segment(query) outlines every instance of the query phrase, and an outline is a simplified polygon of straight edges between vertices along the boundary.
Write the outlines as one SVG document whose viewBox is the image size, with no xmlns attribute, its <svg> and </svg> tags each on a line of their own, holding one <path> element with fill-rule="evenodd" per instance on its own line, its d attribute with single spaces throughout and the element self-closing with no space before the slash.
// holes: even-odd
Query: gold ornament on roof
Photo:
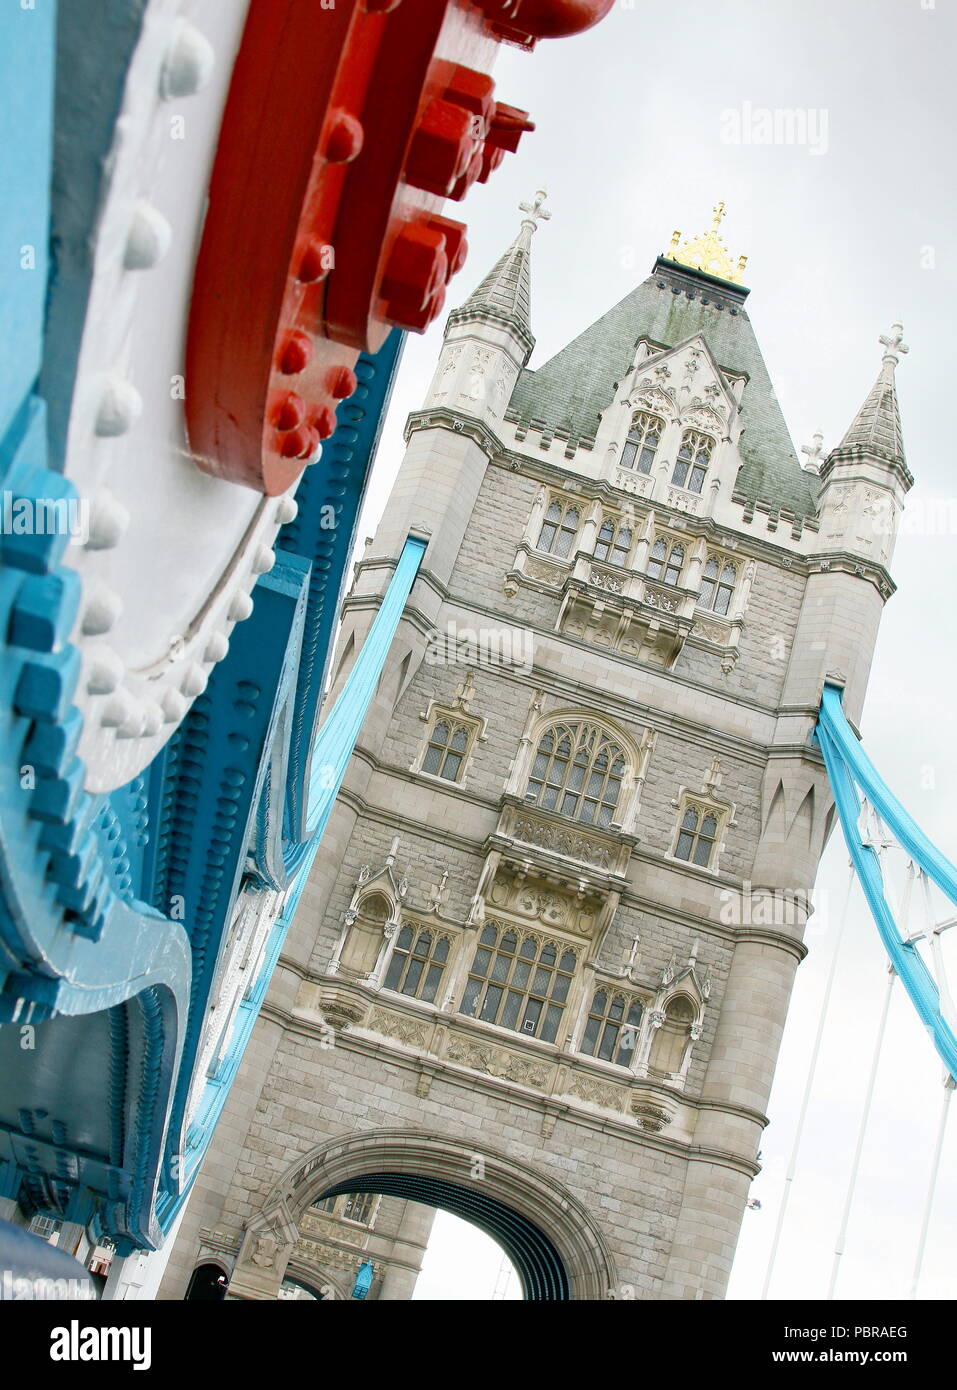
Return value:
<svg viewBox="0 0 957 1390">
<path fill-rule="evenodd" d="M 725 203 L 721 201 L 714 206 L 712 226 L 707 232 L 680 245 L 681 231 L 674 231 L 667 256 L 670 260 L 732 283 L 742 283 L 743 272 L 747 262 L 747 256 L 741 255 L 735 263 L 719 234 L 719 225 L 726 213 Z"/>
</svg>

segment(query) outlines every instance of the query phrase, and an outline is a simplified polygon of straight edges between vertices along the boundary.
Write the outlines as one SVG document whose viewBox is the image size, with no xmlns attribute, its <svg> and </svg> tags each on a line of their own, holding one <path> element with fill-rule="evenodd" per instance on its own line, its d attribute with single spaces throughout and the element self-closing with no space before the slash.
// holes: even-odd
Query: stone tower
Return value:
<svg viewBox="0 0 957 1390">
<path fill-rule="evenodd" d="M 429 545 L 246 1060 L 181 1228 L 160 1296 L 178 1299 L 202 1254 L 200 1231 L 215 1229 L 232 1248 L 231 1292 L 241 1297 L 276 1298 L 305 1213 L 332 1193 L 375 1192 L 457 1212 L 493 1233 L 511 1255 L 530 1298 L 722 1298 L 752 1177 L 818 859 L 832 824 L 832 802 L 812 735 L 824 676 L 843 684 L 849 717 L 858 719 L 883 603 L 893 590 L 887 568 L 908 474 L 893 383 L 901 332 L 885 337 L 882 373 L 838 449 L 799 464 L 747 316 L 747 290 L 714 225 L 702 238 L 671 246 L 643 283 L 543 366 L 531 371 L 530 247 L 545 195 L 529 203 L 517 238 L 463 306 L 452 313 L 426 404 L 408 420 L 406 456 L 377 534 L 365 551 L 345 606 L 333 694 L 348 675 L 410 532 Z"/>
</svg>

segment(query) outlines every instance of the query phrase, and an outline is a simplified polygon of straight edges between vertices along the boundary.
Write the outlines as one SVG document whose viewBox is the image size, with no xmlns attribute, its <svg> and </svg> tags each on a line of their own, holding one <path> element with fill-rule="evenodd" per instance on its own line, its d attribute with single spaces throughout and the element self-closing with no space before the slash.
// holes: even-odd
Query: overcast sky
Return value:
<svg viewBox="0 0 957 1390">
<path fill-rule="evenodd" d="M 892 570 L 900 592 L 887 605 L 862 724 L 866 747 L 891 786 L 946 853 L 957 858 L 957 666 L 951 637 L 957 592 L 957 523 L 920 522 L 955 497 L 950 326 L 955 304 L 954 63 L 957 39 L 953 0 L 696 0 L 672 7 L 620 0 L 609 19 L 580 39 L 540 44 L 533 56 L 505 49 L 495 72 L 500 99 L 529 109 L 539 129 L 462 205 L 471 247 L 468 264 L 451 288 L 449 308 L 462 300 L 510 241 L 518 225 L 517 203 L 545 183 L 554 217 L 534 238 L 532 316 L 537 345 L 530 365 L 539 365 L 644 279 L 676 227 L 689 236 L 707 228 L 717 199 L 728 205 L 722 231 L 733 254 L 747 253 L 748 309 L 796 446 L 823 429 L 826 449 L 838 441 L 880 369 L 879 334 L 901 319 L 911 350 L 897 373 L 908 462 L 917 480 Z M 886 975 L 879 940 L 857 893 L 845 939 L 820 1066 L 771 1297 L 825 1296 Z M 908 1294 L 942 1092 L 940 1064 L 898 985 L 837 1296 L 894 1299 Z M 846 879 L 846 853 L 836 831 L 817 884 L 825 908 L 809 933 L 810 957 L 801 968 L 770 1108 L 756 1195 L 763 1209 L 747 1212 L 729 1296 L 759 1297 Z M 425 396 L 441 341 L 441 325 L 408 341 L 361 534 L 371 534 L 402 455 L 402 425 Z M 957 1118 L 949 1133 L 921 1288 L 924 1298 L 957 1296 L 953 1251 L 957 1234 Z M 443 1221 L 436 1239 L 465 1296 L 491 1297 L 498 1265 L 455 1258 L 455 1226 Z M 806 143 L 760 144 L 767 111 L 800 111 Z"/>
</svg>

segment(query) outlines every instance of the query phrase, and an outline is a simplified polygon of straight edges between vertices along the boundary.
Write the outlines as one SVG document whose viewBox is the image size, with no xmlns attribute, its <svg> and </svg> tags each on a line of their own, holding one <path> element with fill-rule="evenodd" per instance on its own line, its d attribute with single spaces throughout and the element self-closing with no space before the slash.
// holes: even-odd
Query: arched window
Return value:
<svg viewBox="0 0 957 1390">
<path fill-rule="evenodd" d="M 650 473 L 664 427 L 664 421 L 658 417 L 641 411 L 635 417 L 623 448 L 621 458 L 621 467 L 632 468 L 641 473 Z"/>
<path fill-rule="evenodd" d="M 601 987 L 594 992 L 579 1050 L 584 1054 L 627 1067 L 632 1061 L 637 1039 L 637 1031 L 641 1021 L 642 1008 L 639 1000 Z"/>
<path fill-rule="evenodd" d="M 490 923 L 483 929 L 470 971 L 460 1010 L 463 1014 L 551 1042 L 555 1040 L 577 963 L 576 953 L 554 942 L 523 935 L 517 928 Z"/>
<path fill-rule="evenodd" d="M 736 567 L 729 561 L 722 562 L 718 556 L 710 555 L 707 560 L 703 573 L 702 582 L 696 605 L 722 616 L 728 614 L 737 576 Z"/>
<path fill-rule="evenodd" d="M 560 558 L 565 558 L 570 554 L 572 545 L 578 531 L 580 520 L 580 508 L 574 504 L 564 504 L 557 500 L 553 500 L 548 509 L 538 538 L 537 549 L 554 555 Z"/>
<path fill-rule="evenodd" d="M 675 857 L 695 864 L 702 867 L 709 867 L 718 833 L 718 817 L 715 812 L 701 808 L 690 806 L 684 812 L 679 829 L 675 850 Z"/>
<path fill-rule="evenodd" d="M 626 763 L 624 752 L 612 738 L 598 727 L 584 723 L 553 725 L 542 734 L 527 784 L 527 793 L 540 806 L 586 823 L 603 827 L 611 824 L 619 800 Z"/>
<path fill-rule="evenodd" d="M 426 1002 L 434 1002 L 449 952 L 449 939 L 424 929 L 416 930 L 406 923 L 399 932 L 384 983 L 384 988 L 397 991 Z"/>
<path fill-rule="evenodd" d="M 627 562 L 633 539 L 632 527 L 608 517 L 603 523 L 595 543 L 594 558 L 599 561 L 607 561 L 613 564 L 624 566 Z"/>
<path fill-rule="evenodd" d="M 701 493 L 704 481 L 714 446 L 714 439 L 691 430 L 684 432 L 672 477 L 672 484 L 696 493 Z"/>
<path fill-rule="evenodd" d="M 653 544 L 647 568 L 647 576 L 654 580 L 660 580 L 671 585 L 678 585 L 685 556 L 684 546 L 678 544 L 669 544 L 665 538 L 659 537 Z"/>
<path fill-rule="evenodd" d="M 455 782 L 458 778 L 467 752 L 473 726 L 455 723 L 447 718 L 438 719 L 430 733 L 421 771 Z"/>
</svg>

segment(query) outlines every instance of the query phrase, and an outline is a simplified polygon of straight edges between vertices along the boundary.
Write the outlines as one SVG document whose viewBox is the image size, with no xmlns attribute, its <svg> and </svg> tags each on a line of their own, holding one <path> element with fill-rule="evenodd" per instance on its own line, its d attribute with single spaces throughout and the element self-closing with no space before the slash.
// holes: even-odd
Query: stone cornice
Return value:
<svg viewBox="0 0 957 1390">
<path fill-rule="evenodd" d="M 862 578 L 874 586 L 885 601 L 895 594 L 897 587 L 885 566 L 845 550 L 830 550 L 820 552 L 809 558 L 808 569 L 810 574 L 825 572 L 839 572 L 846 573 Z"/>
<path fill-rule="evenodd" d="M 686 1158 L 697 1158 L 730 1167 L 753 1178 L 760 1170 L 758 1164 L 744 1155 L 697 1145 L 690 1138 L 668 1137 L 654 1128 L 642 1128 L 643 1105 L 671 1116 L 671 1124 L 681 1110 L 695 1112 L 700 1108 L 719 1112 L 764 1128 L 768 1119 L 751 1109 L 710 1099 L 702 1106 L 696 1098 L 642 1077 L 618 1080 L 574 1054 L 544 1055 L 525 1046 L 505 1045 L 497 1034 L 493 1037 L 456 1016 L 436 1015 L 435 1024 L 489 1052 L 499 1052 L 530 1060 L 532 1066 L 543 1055 L 542 1069 L 555 1068 L 551 1085 L 567 1083 L 567 1072 L 634 1097 L 636 1120 L 628 1121 L 576 1102 L 576 1096 L 528 1085 L 433 1054 L 419 1055 L 389 1041 L 350 1029 L 337 1034 L 335 1046 L 373 1058 L 383 1058 L 418 1075 L 427 1074 L 431 1081 L 437 1078 L 472 1092 L 478 1091 L 543 1115 L 558 1116 L 585 1128 L 611 1133 L 628 1143 L 646 1145 Z M 289 1033 L 312 1038 L 322 1037 L 323 1024 L 279 1007 L 269 999 L 263 1005 L 262 1013 Z M 428 1029 L 434 1019 L 397 1008 L 392 999 L 380 1006 L 407 1018 L 410 1029 L 420 1022 Z"/>
</svg>

